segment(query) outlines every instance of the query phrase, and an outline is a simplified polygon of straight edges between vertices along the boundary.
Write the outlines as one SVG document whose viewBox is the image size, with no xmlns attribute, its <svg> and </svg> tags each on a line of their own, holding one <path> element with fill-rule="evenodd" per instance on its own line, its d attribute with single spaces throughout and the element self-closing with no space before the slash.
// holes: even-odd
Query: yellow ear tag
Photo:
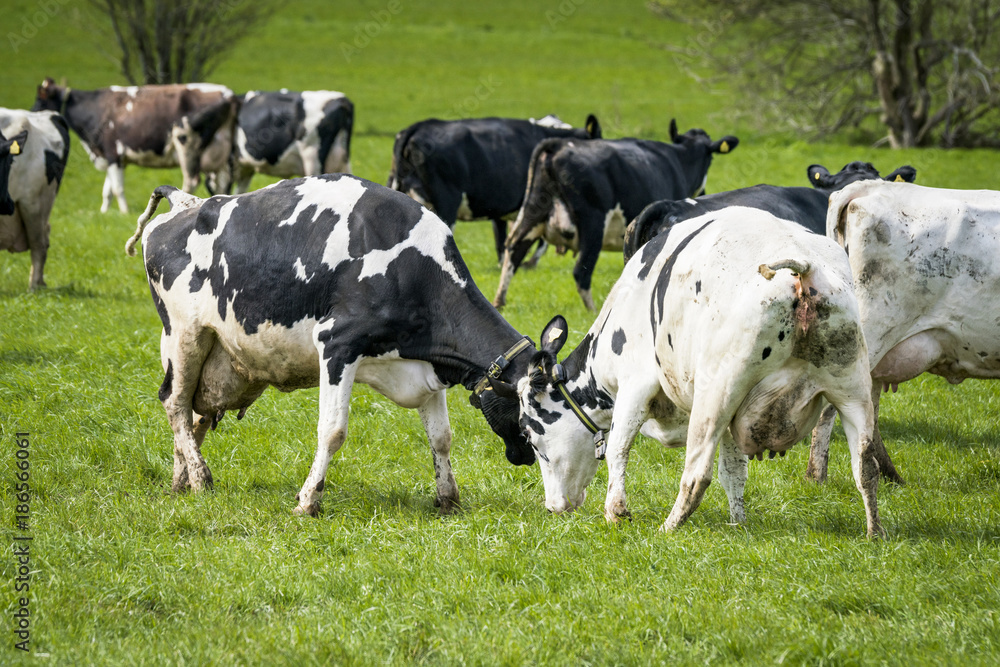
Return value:
<svg viewBox="0 0 1000 667">
<path fill-rule="evenodd" d="M 894 182 L 905 182 L 905 179 L 900 175 L 902 174 L 897 174 L 897 177 L 896 177 Z"/>
<path fill-rule="evenodd" d="M 20 147 L 17 141 L 14 141 L 11 145 L 9 151 L 10 155 L 19 155 L 21 151 Z"/>
<path fill-rule="evenodd" d="M 553 342 L 558 339 L 563 332 L 560 328 L 553 328 L 549 335 L 548 342 Z"/>
<path fill-rule="evenodd" d="M 729 146 L 728 144 L 725 140 L 721 143 L 720 148 L 720 153 L 727 153 L 729 150 Z"/>
<path fill-rule="evenodd" d="M 821 173 L 817 172 L 815 173 L 814 174 L 814 180 L 819 180 L 821 175 L 819 174 Z"/>
</svg>

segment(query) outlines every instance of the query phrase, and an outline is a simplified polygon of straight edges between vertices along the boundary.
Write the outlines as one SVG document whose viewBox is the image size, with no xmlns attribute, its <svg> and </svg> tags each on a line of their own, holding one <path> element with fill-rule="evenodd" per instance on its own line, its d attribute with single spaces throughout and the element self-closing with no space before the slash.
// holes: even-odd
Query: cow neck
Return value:
<svg viewBox="0 0 1000 667">
<path fill-rule="evenodd" d="M 681 146 L 674 144 L 680 154 L 680 164 L 690 164 L 695 169 L 681 169 L 682 177 L 687 181 L 686 186 L 687 194 L 684 196 L 694 197 L 701 193 L 695 191 L 704 182 L 710 167 L 712 159 L 712 155 L 707 146 L 700 144 L 692 146 Z"/>
<path fill-rule="evenodd" d="M 595 335 L 592 331 L 587 334 L 582 342 L 567 357 L 562 363 L 565 385 L 572 397 L 580 407 L 588 411 L 588 415 L 600 426 L 606 428 L 605 420 L 610 422 L 609 415 L 614 403 L 613 395 L 603 386 L 594 373 L 594 366 L 591 362 L 593 358 L 592 349 L 597 343 L 600 334 Z"/>
<path fill-rule="evenodd" d="M 98 97 L 102 91 L 80 91 L 66 88 L 61 107 L 61 114 L 66 120 L 68 125 L 88 144 L 95 143 L 99 134 L 103 117 L 101 113 Z"/>
</svg>

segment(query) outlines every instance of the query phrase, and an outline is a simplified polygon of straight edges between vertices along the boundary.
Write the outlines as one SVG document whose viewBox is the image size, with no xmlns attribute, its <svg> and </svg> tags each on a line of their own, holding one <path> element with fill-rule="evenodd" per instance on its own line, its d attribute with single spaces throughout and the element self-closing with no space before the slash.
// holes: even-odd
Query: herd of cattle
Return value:
<svg viewBox="0 0 1000 667">
<path fill-rule="evenodd" d="M 993 260 L 1000 249 L 1000 193 L 917 187 L 914 168 L 904 165 L 883 179 L 870 163 L 853 162 L 834 175 L 818 164 L 806 169 L 811 188 L 764 185 L 704 195 L 711 160 L 738 147 L 733 135 L 714 141 L 700 128 L 681 133 L 671 121 L 669 142 L 604 138 L 594 115 L 578 130 L 550 116 L 539 121 L 494 118 L 416 123 L 396 135 L 388 188 L 349 175 L 353 105 L 343 94 L 325 91 L 235 94 L 210 84 L 74 90 L 46 79 L 38 89 L 35 112 L 0 110 L 0 248 L 32 252 L 31 288 L 42 286 L 50 213 L 68 156 L 70 128 L 76 131 L 96 167 L 106 171 L 102 211 L 115 196 L 123 212 L 125 164 L 181 167 L 184 190 L 162 185 L 152 195 L 126 251 L 142 241 L 147 278 L 162 325 L 161 358 L 165 374 L 159 394 L 174 434 L 174 490 L 210 488 L 212 476 L 200 450 L 204 437 L 229 410 L 242 415 L 269 385 L 284 391 L 320 386 L 317 450 L 295 512 L 317 514 L 331 457 L 345 441 L 352 385 L 364 382 L 403 407 L 417 408 L 432 448 L 439 508 L 448 513 L 460 503 L 450 461 L 451 435 L 444 390 L 462 384 L 516 465 L 540 463 L 547 508 L 558 513 L 581 505 L 601 459 L 608 459 L 607 521 L 628 517 L 624 476 L 632 442 L 640 431 L 668 446 L 687 447 L 679 494 L 664 528 L 678 527 L 696 509 L 713 475 L 715 457 L 733 522 L 745 522 L 743 498 L 748 459 L 781 454 L 814 430 L 807 477 L 825 480 L 832 421 L 840 414 L 871 537 L 882 534 L 875 495 L 880 477 L 901 482 L 878 432 L 879 393 L 928 371 L 951 381 L 1000 377 L 1000 273 Z M 627 264 L 582 343 L 559 363 L 569 326 L 560 315 L 552 319 L 536 344 L 499 315 L 513 276 L 535 243 L 577 253 L 573 276 L 584 304 L 592 310 L 591 279 L 600 250 L 624 251 Z M 457 219 L 492 219 L 502 278 L 492 305 L 476 287 L 449 229 Z M 245 194 L 254 172 L 296 178 Z M 204 172 L 210 192 L 226 193 L 203 199 L 192 195 Z M 162 198 L 171 210 L 153 218 Z"/>
</svg>

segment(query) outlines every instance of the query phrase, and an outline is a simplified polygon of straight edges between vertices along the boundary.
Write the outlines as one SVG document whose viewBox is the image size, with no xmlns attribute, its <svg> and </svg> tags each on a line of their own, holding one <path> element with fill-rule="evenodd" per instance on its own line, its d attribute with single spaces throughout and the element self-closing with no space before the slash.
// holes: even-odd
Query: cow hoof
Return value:
<svg viewBox="0 0 1000 667">
<path fill-rule="evenodd" d="M 439 508 L 440 514 L 443 516 L 454 514 L 461 509 L 459 501 L 457 498 L 439 498 L 441 497 L 435 499 L 435 506 Z"/>
<path fill-rule="evenodd" d="M 605 518 L 608 523 L 613 524 L 618 524 L 623 520 L 632 521 L 632 514 L 626 509 L 621 509 L 613 512 L 605 512 Z"/>
<path fill-rule="evenodd" d="M 317 501 L 309 504 L 301 504 L 293 510 L 293 514 L 297 516 L 303 516 L 318 517 L 320 510 L 320 503 Z"/>
</svg>

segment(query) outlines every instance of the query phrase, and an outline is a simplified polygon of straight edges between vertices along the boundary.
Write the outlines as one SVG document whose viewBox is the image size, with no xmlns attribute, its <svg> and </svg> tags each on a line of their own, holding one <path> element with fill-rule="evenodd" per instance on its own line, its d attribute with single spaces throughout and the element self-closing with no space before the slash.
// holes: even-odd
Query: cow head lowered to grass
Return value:
<svg viewBox="0 0 1000 667">
<path fill-rule="evenodd" d="M 611 522 L 628 516 L 623 478 L 631 444 L 640 431 L 668 446 L 686 446 L 686 459 L 678 497 L 663 529 L 677 528 L 696 509 L 711 479 L 717 447 L 720 479 L 728 497 L 732 522 L 745 522 L 743 491 L 747 475 L 747 457 L 782 454 L 811 430 L 826 399 L 840 410 L 851 452 L 855 481 L 865 503 L 869 535 L 881 535 L 876 500 L 878 468 L 873 449 L 873 414 L 867 352 L 847 257 L 836 243 L 762 211 L 735 208 L 680 223 L 651 241 L 628 263 L 583 342 L 559 365 L 556 356 L 566 340 L 567 323 L 558 316 L 545 328 L 529 371 L 503 393 L 520 397 L 522 426 L 536 451 L 543 478 L 547 507 L 553 511 L 571 510 L 583 503 L 601 457 L 607 457 L 609 480 L 604 516 Z"/>
<path fill-rule="evenodd" d="M 285 181 L 248 194 L 200 199 L 168 186 L 157 188 L 126 249 L 131 255 L 141 234 L 148 282 L 163 325 L 161 355 L 165 376 L 159 394 L 174 434 L 174 490 L 210 487 L 213 477 L 199 451 L 207 430 L 232 409 L 242 414 L 269 385 L 284 391 L 319 385 L 318 445 L 312 468 L 298 496 L 297 513 L 317 514 L 330 459 L 346 439 L 349 403 L 353 382 L 364 382 L 398 404 L 418 410 L 432 448 L 439 506 L 444 513 L 457 507 L 460 498 L 450 465 L 451 434 L 444 390 L 460 384 L 474 391 L 472 400 L 506 444 L 509 461 L 529 465 L 535 457 L 519 425 L 516 399 L 498 396 L 489 383 L 526 374 L 534 346 L 503 319 L 478 290 L 455 245 L 450 229 L 435 215 L 402 193 L 349 175 L 333 174 Z M 150 221 L 161 198 L 169 200 L 172 210 Z"/>
<path fill-rule="evenodd" d="M 626 223 L 655 200 L 693 197 L 704 191 L 708 171 L 714 155 L 730 153 L 740 141 L 731 135 L 714 142 L 704 130 L 694 128 L 680 135 L 673 119 L 670 124 L 671 143 L 635 139 L 599 140 L 548 139 L 539 143 L 532 154 L 523 204 L 505 244 L 501 278 L 494 301 L 495 307 L 502 308 L 514 273 L 522 263 L 532 243 L 541 237 L 556 246 L 578 253 L 573 275 L 579 293 L 587 309 L 594 309 L 591 280 L 601 250 L 622 250 Z"/>
</svg>

